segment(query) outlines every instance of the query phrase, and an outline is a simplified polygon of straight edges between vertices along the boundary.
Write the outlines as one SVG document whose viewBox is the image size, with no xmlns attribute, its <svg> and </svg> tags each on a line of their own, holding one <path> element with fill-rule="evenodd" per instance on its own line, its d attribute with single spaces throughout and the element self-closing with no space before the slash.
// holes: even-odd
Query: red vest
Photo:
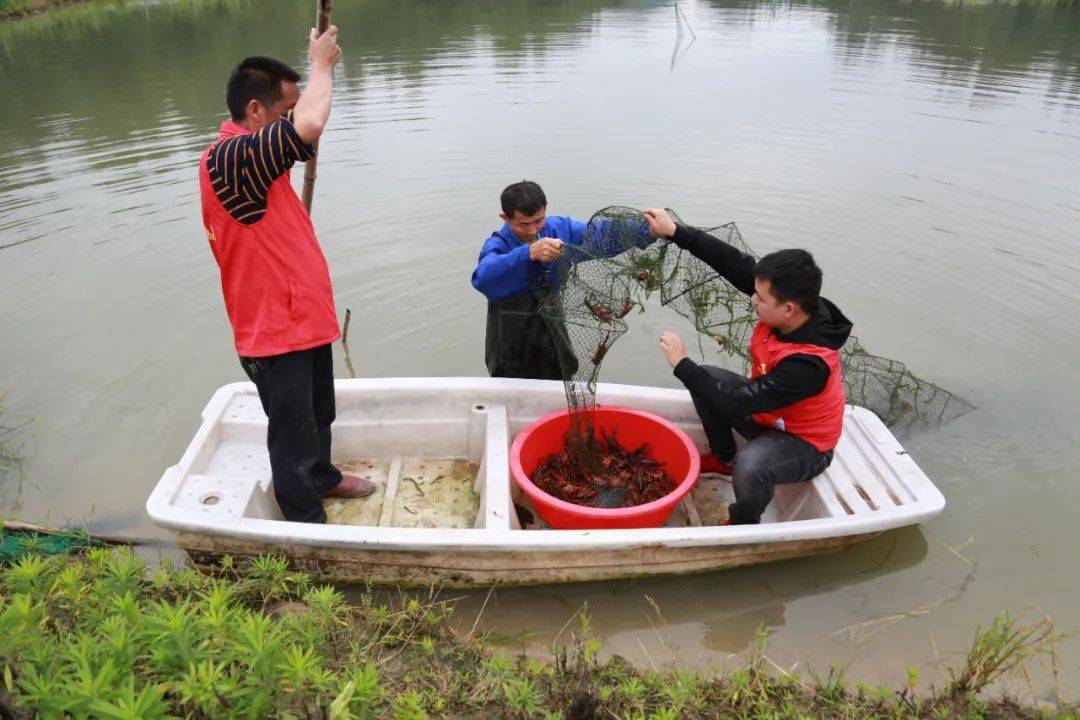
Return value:
<svg viewBox="0 0 1080 720">
<path fill-rule="evenodd" d="M 309 216 L 290 184 L 290 172 L 285 172 L 268 189 L 265 215 L 254 224 L 246 225 L 235 220 L 220 203 L 212 187 L 207 166 L 211 146 L 202 155 L 199 172 L 203 222 L 212 251 L 219 267 L 226 309 L 232 326 L 237 353 L 244 357 L 263 357 L 312 348 L 330 343 L 340 337 L 327 263 L 318 242 Z M 219 140 L 249 132 L 228 120 L 222 124 Z"/>
<path fill-rule="evenodd" d="M 753 419 L 759 424 L 780 429 L 797 436 L 806 441 L 822 452 L 835 448 L 840 438 L 846 401 L 841 374 L 839 351 L 816 345 L 784 342 L 778 340 L 772 328 L 759 321 L 754 331 L 750 343 L 750 352 L 752 360 L 751 379 L 756 378 L 770 371 L 784 358 L 796 354 L 812 355 L 821 358 L 829 368 L 829 376 L 823 392 L 773 412 L 754 414 Z"/>
</svg>

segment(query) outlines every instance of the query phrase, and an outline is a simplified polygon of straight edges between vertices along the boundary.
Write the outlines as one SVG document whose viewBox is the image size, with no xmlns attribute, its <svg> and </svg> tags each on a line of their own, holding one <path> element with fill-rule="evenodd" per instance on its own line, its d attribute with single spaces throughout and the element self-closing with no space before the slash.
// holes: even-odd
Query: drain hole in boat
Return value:
<svg viewBox="0 0 1080 720">
<path fill-rule="evenodd" d="M 474 405 L 474 411 L 481 411 L 485 410 L 485 406 L 480 404 L 476 404 L 478 405 Z"/>
<path fill-rule="evenodd" d="M 218 504 L 221 500 L 221 496 L 216 493 L 208 493 L 200 498 L 200 502 L 204 505 L 210 505 L 210 506 Z"/>
</svg>

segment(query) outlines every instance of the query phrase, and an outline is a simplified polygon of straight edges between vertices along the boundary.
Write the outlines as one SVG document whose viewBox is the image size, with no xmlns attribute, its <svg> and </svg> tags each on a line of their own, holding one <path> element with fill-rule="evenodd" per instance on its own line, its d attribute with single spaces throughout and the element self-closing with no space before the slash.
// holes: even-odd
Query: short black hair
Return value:
<svg viewBox="0 0 1080 720">
<path fill-rule="evenodd" d="M 226 101 L 233 120 L 239 122 L 245 119 L 245 110 L 249 102 L 254 99 L 268 107 L 282 98 L 281 85 L 283 81 L 299 82 L 300 76 L 294 69 L 282 62 L 269 57 L 255 56 L 244 59 L 231 73 L 227 84 Z"/>
<path fill-rule="evenodd" d="M 794 302 L 811 316 L 817 312 L 820 291 L 822 283 L 822 272 L 808 251 L 801 249 L 785 249 L 765 255 L 755 264 L 754 273 L 756 278 L 769 281 L 771 294 L 780 302 Z"/>
<path fill-rule="evenodd" d="M 502 192 L 500 198 L 502 211 L 509 217 L 513 219 L 514 211 L 518 211 L 527 216 L 533 215 L 547 206 L 547 199 L 541 187 L 534 181 L 522 180 L 506 187 Z"/>
</svg>

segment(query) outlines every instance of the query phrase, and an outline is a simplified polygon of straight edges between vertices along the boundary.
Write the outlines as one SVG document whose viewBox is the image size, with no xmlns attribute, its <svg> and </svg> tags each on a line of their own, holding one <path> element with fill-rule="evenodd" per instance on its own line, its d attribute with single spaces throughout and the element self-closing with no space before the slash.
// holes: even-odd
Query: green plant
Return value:
<svg viewBox="0 0 1080 720">
<path fill-rule="evenodd" d="M 680 716 L 680 712 L 678 708 L 674 707 L 664 707 L 656 710 L 649 716 L 649 720 L 678 720 Z"/>
<path fill-rule="evenodd" d="M 29 0 L 0 0 L 0 16 L 7 15 L 19 15 L 28 13 L 31 9 Z"/>
<path fill-rule="evenodd" d="M 1025 625 L 1005 611 L 996 616 L 989 627 L 976 629 L 974 642 L 959 673 L 951 673 L 951 681 L 947 690 L 948 695 L 954 699 L 975 695 L 994 682 L 1003 675 L 1019 668 L 1030 659 L 1037 656 L 1056 657 L 1056 645 L 1064 636 L 1053 632 L 1053 623 L 1047 618 Z"/>
<path fill-rule="evenodd" d="M 813 680 L 818 693 L 823 697 L 832 701 L 839 701 L 845 698 L 847 690 L 847 684 L 844 667 L 837 665 L 830 665 L 828 674 L 824 677 L 812 673 Z"/>
<path fill-rule="evenodd" d="M 414 691 L 410 691 L 398 695 L 393 702 L 392 707 L 393 717 L 397 720 L 427 720 L 428 714 L 424 708 L 422 698 L 420 694 Z"/>
<path fill-rule="evenodd" d="M 56 564 L 56 560 L 48 556 L 29 554 L 19 558 L 10 564 L 3 572 L 3 582 L 14 593 L 30 593 L 40 590 L 46 583 L 52 579 L 54 574 L 50 569 Z"/>
<path fill-rule="evenodd" d="M 507 709 L 514 716 L 525 718 L 533 717 L 542 707 L 542 698 L 540 692 L 528 677 L 514 677 L 504 681 L 502 686 L 503 694 Z"/>
<path fill-rule="evenodd" d="M 20 480 L 24 478 L 23 465 L 25 458 L 21 453 L 20 448 L 13 445 L 12 438 L 20 430 L 33 422 L 33 417 L 14 412 L 0 404 L 0 480 L 9 474 L 15 476 Z M 30 9 L 29 0 L 0 0 L 0 16 L 26 13 Z"/>
<path fill-rule="evenodd" d="M 73 557 L 21 559 L 0 572 L 0 710 L 18 717 L 63 718 L 331 718 L 335 720 L 416 719 L 429 717 L 502 717 L 506 718 L 613 717 L 628 720 L 734 717 L 750 720 L 942 718 L 1032 720 L 1044 717 L 1038 710 L 975 699 L 976 688 L 1020 666 L 1020 657 L 1033 657 L 1052 637 L 1001 620 L 979 633 L 968 662 L 956 675 L 966 689 L 959 694 L 914 695 L 918 679 L 913 671 L 901 692 L 857 685 L 858 696 L 847 693 L 843 671 L 836 667 L 810 687 L 789 674 L 769 675 L 762 634 L 745 666 L 725 676 L 704 677 L 675 670 L 640 672 L 619 657 L 601 663 L 588 615 L 581 618 L 572 647 L 559 650 L 554 663 L 496 655 L 472 638 L 460 639 L 453 632 L 448 607 L 431 596 L 407 596 L 380 605 L 366 592 L 358 605 L 349 606 L 336 589 L 299 580 L 283 562 L 265 559 L 239 564 L 220 577 L 169 566 L 151 572 L 125 550 L 94 548 Z"/>
<path fill-rule="evenodd" d="M 665 681 L 663 688 L 663 692 L 672 708 L 678 710 L 694 705 L 698 696 L 699 686 L 699 678 L 695 675 L 674 670 Z"/>
<path fill-rule="evenodd" d="M 642 706 L 647 692 L 647 688 L 643 682 L 637 677 L 629 677 L 622 681 L 618 686 L 618 691 L 625 699 L 628 705 L 633 708 L 638 709 Z"/>
<path fill-rule="evenodd" d="M 350 709 L 360 718 L 368 717 L 374 707 L 382 700 L 382 690 L 380 686 L 378 670 L 373 662 L 368 661 L 354 672 L 350 681 L 354 685 L 349 704 Z"/>
<path fill-rule="evenodd" d="M 261 555 L 252 560 L 247 578 L 251 588 L 265 597 L 287 593 L 289 589 L 288 576 L 288 562 L 284 557 Z"/>
</svg>

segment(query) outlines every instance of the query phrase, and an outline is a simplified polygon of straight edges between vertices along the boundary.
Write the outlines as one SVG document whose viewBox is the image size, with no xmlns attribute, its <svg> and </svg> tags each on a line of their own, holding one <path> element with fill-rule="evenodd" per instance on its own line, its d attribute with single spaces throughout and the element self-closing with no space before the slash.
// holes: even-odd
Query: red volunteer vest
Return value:
<svg viewBox="0 0 1080 720">
<path fill-rule="evenodd" d="M 751 379 L 758 377 L 770 371 L 784 358 L 796 354 L 812 355 L 821 358 L 827 365 L 830 371 L 827 383 L 822 392 L 774 412 L 754 414 L 753 419 L 759 424 L 780 429 L 797 436 L 806 441 L 822 452 L 835 448 L 841 435 L 846 400 L 842 382 L 839 351 L 815 345 L 783 342 L 777 339 L 771 327 L 759 322 L 754 330 L 750 343 L 750 352 L 752 360 Z"/>
<path fill-rule="evenodd" d="M 203 222 L 212 251 L 219 267 L 226 310 L 233 330 L 236 350 L 242 357 L 266 357 L 325 345 L 340 337 L 328 267 L 308 214 L 290 184 L 290 172 L 285 172 L 268 189 L 265 215 L 254 224 L 246 225 L 235 220 L 220 203 L 212 187 L 207 166 L 211 146 L 202 155 L 199 174 Z M 222 124 L 219 140 L 249 131 L 228 120 Z"/>
</svg>

